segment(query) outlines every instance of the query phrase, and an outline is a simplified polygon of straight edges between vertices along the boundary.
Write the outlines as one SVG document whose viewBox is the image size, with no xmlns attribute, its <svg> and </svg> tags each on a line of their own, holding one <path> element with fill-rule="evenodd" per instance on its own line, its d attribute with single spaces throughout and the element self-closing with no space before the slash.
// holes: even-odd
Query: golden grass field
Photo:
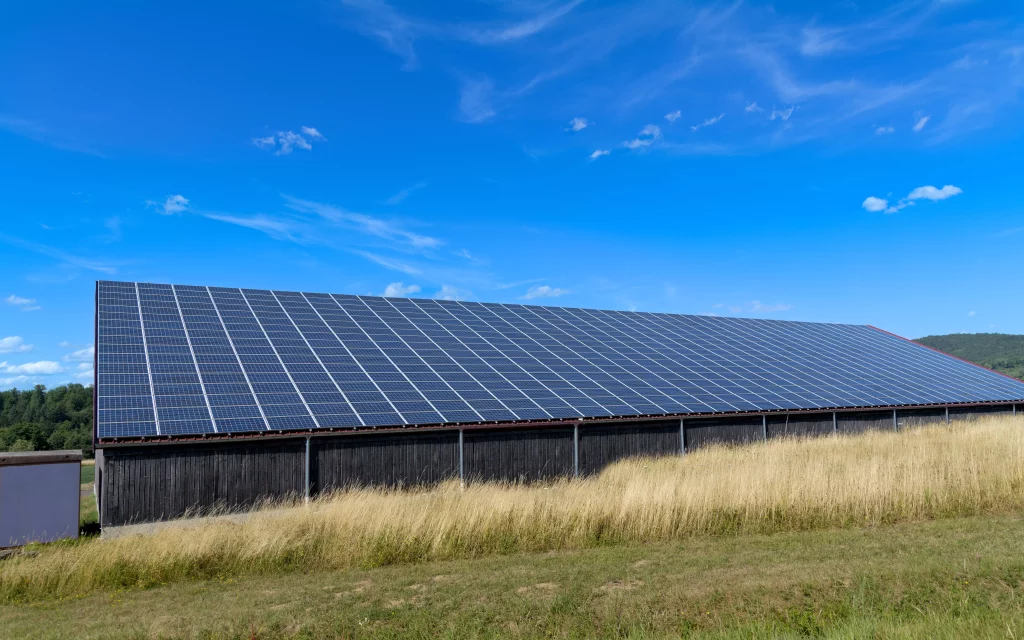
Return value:
<svg viewBox="0 0 1024 640">
<path fill-rule="evenodd" d="M 178 580 L 293 570 L 339 569 L 534 551 L 577 549 L 617 543 L 667 541 L 696 537 L 853 527 L 962 516 L 1020 512 L 1024 504 L 1024 419 L 1007 417 L 907 430 L 798 440 L 778 440 L 746 446 L 709 448 L 680 457 L 624 460 L 594 477 L 539 485 L 449 484 L 422 490 L 355 489 L 320 498 L 310 504 L 264 510 L 239 523 L 215 520 L 187 529 L 170 526 L 151 534 L 44 546 L 35 557 L 17 557 L 0 564 L 0 598 L 10 600 L 71 596 L 97 589 L 155 585 Z"/>
</svg>

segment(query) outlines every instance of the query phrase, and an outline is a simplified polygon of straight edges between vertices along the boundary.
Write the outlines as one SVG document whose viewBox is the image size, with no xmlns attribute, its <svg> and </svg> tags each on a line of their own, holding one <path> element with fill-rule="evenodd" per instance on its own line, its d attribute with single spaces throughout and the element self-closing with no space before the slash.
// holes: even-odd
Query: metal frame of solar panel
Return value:
<svg viewBox="0 0 1024 640">
<path fill-rule="evenodd" d="M 1024 401 L 1024 384 L 868 326 L 812 323 L 433 300 L 101 281 L 97 283 L 96 437 L 100 441 L 473 423 L 524 423 L 597 419 L 991 403 Z"/>
</svg>

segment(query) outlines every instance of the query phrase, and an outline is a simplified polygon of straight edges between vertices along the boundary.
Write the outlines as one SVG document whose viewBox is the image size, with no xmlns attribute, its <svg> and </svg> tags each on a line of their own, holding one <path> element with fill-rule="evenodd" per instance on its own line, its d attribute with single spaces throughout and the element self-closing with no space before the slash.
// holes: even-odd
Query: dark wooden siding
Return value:
<svg viewBox="0 0 1024 640">
<path fill-rule="evenodd" d="M 786 437 L 804 437 L 833 434 L 834 430 L 833 413 L 821 413 L 807 414 L 799 413 L 797 414 L 771 415 L 767 416 L 767 432 L 769 438 Z"/>
<path fill-rule="evenodd" d="M 838 423 L 837 427 L 839 433 L 859 433 L 871 430 L 894 430 L 893 413 L 890 409 L 885 411 L 855 412 L 841 412 L 837 414 Z"/>
<path fill-rule="evenodd" d="M 898 428 L 909 428 L 933 424 L 946 424 L 946 412 L 944 408 L 934 409 L 900 410 L 897 411 Z"/>
<path fill-rule="evenodd" d="M 1009 415 L 1013 414 L 1013 405 L 995 405 L 991 406 L 959 407 L 949 407 L 950 420 L 968 421 L 990 416 Z"/>
<path fill-rule="evenodd" d="M 354 486 L 397 486 L 431 484 L 450 478 L 458 478 L 458 431 L 447 432 L 374 434 L 312 439 L 312 464 L 311 475 L 314 493 Z"/>
<path fill-rule="evenodd" d="M 685 433 L 686 449 L 691 450 L 714 444 L 738 444 L 763 440 L 765 435 L 762 416 L 747 416 L 735 418 L 685 419 Z"/>
<path fill-rule="evenodd" d="M 596 473 L 609 464 L 627 457 L 643 455 L 680 455 L 681 449 L 680 420 L 656 421 L 655 422 L 581 426 L 579 432 L 579 468 L 580 474 Z"/>
<path fill-rule="evenodd" d="M 464 472 L 466 480 L 530 481 L 572 475 L 574 468 L 573 429 L 550 428 L 512 431 L 466 430 L 464 434 Z"/>
<path fill-rule="evenodd" d="M 188 514 L 200 514 L 216 510 L 238 510 L 254 506 L 265 501 L 301 497 L 305 489 L 304 464 L 305 440 L 289 440 L 240 445 L 235 443 L 175 445 L 104 450 L 101 507 L 101 522 L 103 527 L 178 518 Z"/>
</svg>

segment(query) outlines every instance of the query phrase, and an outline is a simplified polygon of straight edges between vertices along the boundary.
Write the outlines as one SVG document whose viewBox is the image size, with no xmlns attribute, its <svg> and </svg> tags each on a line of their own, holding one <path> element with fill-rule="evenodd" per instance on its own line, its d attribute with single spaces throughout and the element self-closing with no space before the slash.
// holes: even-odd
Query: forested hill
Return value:
<svg viewBox="0 0 1024 640">
<path fill-rule="evenodd" d="M 0 392 L 0 451 L 19 451 L 79 449 L 92 456 L 92 388 L 75 383 L 47 390 L 41 384 L 30 390 L 10 390 Z"/>
<path fill-rule="evenodd" d="M 929 336 L 917 339 L 916 342 L 1017 378 L 1024 380 L 1024 335 L 989 333 L 978 333 L 976 334 L 954 334 Z"/>
</svg>

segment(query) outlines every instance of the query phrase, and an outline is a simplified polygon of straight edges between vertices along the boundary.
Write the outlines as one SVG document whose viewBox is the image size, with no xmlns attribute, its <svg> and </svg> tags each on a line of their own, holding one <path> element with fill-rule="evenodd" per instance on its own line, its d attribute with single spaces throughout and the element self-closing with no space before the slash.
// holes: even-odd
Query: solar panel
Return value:
<svg viewBox="0 0 1024 640">
<path fill-rule="evenodd" d="M 99 438 L 170 436 L 460 423 L 534 421 L 650 415 L 675 415 L 965 403 L 1024 401 L 1024 384 L 868 326 L 399 298 L 102 281 L 97 284 L 97 433 Z"/>
</svg>

